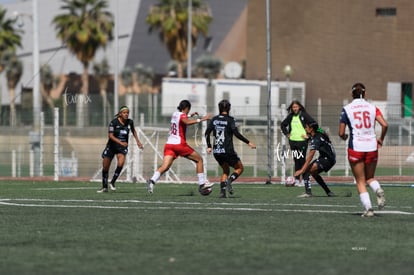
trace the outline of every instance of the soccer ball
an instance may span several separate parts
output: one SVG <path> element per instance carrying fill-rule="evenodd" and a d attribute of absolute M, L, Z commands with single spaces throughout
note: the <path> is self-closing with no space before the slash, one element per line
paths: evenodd
<path fill-rule="evenodd" d="M 290 176 L 286 178 L 285 182 L 285 186 L 290 187 L 295 185 L 295 178 L 292 176 Z"/>
<path fill-rule="evenodd" d="M 204 196 L 206 196 L 210 195 L 212 191 L 212 187 L 208 187 L 210 188 L 207 188 L 199 190 L 200 194 Z"/>

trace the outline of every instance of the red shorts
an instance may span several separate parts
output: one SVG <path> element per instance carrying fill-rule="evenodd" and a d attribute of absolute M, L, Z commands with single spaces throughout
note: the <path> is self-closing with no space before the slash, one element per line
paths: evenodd
<path fill-rule="evenodd" d="M 193 147 L 192 149 L 188 144 L 165 144 L 164 149 L 164 156 L 168 155 L 173 157 L 176 158 L 180 156 L 183 157 L 185 157 L 193 153 L 194 151 Z"/>
<path fill-rule="evenodd" d="M 379 161 L 378 160 L 378 151 L 366 152 L 358 152 L 348 148 L 348 158 L 349 162 L 354 163 L 361 162 L 361 161 L 367 164 L 367 163 L 371 163 Z"/>

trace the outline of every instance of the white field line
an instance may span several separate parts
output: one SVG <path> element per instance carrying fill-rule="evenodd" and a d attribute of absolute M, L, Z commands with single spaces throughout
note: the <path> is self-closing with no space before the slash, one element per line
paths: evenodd
<path fill-rule="evenodd" d="M 0 199 L 0 205 L 18 206 L 25 207 L 38 207 L 61 208 L 84 208 L 107 209 L 136 209 L 159 210 L 204 210 L 227 211 L 276 212 L 331 213 L 338 213 L 349 214 L 356 213 L 352 211 L 336 210 L 310 209 L 285 209 L 263 208 L 253 208 L 250 206 L 289 206 L 304 207 L 315 206 L 317 205 L 301 204 L 251 204 L 211 203 L 172 202 L 152 201 L 128 200 L 61 200 L 39 199 Z M 119 203 L 152 204 L 155 206 L 133 206 L 85 205 L 89 203 Z M 374 211 L 378 214 L 391 214 L 414 215 L 414 213 L 395 210 L 384 210 L 382 211 Z M 344 208 L 354 207 L 355 206 L 337 205 L 319 205 L 319 207 L 339 207 Z M 44 204 L 45 201 L 51 203 L 55 202 L 59 204 Z M 232 206 L 240 206 L 238 207 L 222 207 L 220 206 Z M 71 203 L 80 203 L 78 204 L 69 204 Z M 243 205 L 247 207 L 239 207 Z M 195 207 L 194 205 L 199 205 Z"/>
<path fill-rule="evenodd" d="M 360 208 L 357 206 L 353 205 L 349 205 L 321 204 L 314 204 L 292 203 L 279 203 L 275 202 L 265 203 L 234 203 L 222 202 L 218 203 L 212 202 L 190 202 L 168 201 L 149 201 L 132 199 L 126 200 L 109 200 L 75 199 L 64 199 L 60 200 L 50 199 L 43 199 L 21 198 L 14 199 L 0 199 L 0 201 L 23 201 L 46 202 L 66 202 L 95 203 L 99 202 L 106 203 L 131 203 L 154 204 L 189 205 L 204 205 L 208 207 L 216 205 L 225 206 L 275 206 L 314 207 L 326 207 L 339 208 L 337 207 L 346 208 Z M 412 209 L 414 207 L 408 206 L 397 206 L 400 208 Z M 387 208 L 398 208 L 395 206 L 387 206 Z"/>
<path fill-rule="evenodd" d="M 43 191 L 56 190 L 78 190 L 95 189 L 99 189 L 99 187 L 55 187 L 51 188 L 31 188 L 31 190 Z"/>

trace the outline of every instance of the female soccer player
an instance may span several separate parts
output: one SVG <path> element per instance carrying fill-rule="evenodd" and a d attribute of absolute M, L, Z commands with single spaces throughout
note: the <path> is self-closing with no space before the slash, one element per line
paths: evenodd
<path fill-rule="evenodd" d="M 148 193 L 153 193 L 154 186 L 164 172 L 165 172 L 170 168 L 174 160 L 179 156 L 184 157 L 196 163 L 196 171 L 198 178 L 199 192 L 204 195 L 208 195 L 214 183 L 209 183 L 204 174 L 203 159 L 196 151 L 187 144 L 186 139 L 186 133 L 187 125 L 191 125 L 210 119 L 211 115 L 207 114 L 201 118 L 193 119 L 189 119 L 188 115 L 191 108 L 191 103 L 187 100 L 182 100 L 179 104 L 176 111 L 172 114 L 169 134 L 168 139 L 164 147 L 164 156 L 162 165 L 156 170 L 151 178 L 147 180 L 147 189 Z M 199 115 L 194 113 L 190 116 Z"/>
<path fill-rule="evenodd" d="M 383 117 L 381 111 L 375 106 L 365 100 L 365 86 L 361 83 L 357 83 L 352 86 L 352 93 L 353 101 L 344 107 L 341 112 L 339 128 L 339 136 L 345 141 L 349 136 L 344 132 L 347 125 L 350 132 L 348 146 L 348 160 L 355 178 L 361 202 L 363 206 L 364 210 L 362 217 L 371 217 L 375 215 L 372 207 L 371 200 L 366 185 L 369 185 L 376 195 L 377 199 L 378 208 L 383 209 L 385 205 L 385 197 L 384 192 L 379 183 L 374 177 L 378 159 L 378 147 L 382 146 L 388 127 L 387 123 Z M 381 131 L 380 138 L 377 139 L 375 128 L 376 121 L 381 125 Z"/>
<path fill-rule="evenodd" d="M 233 139 L 233 135 L 250 146 L 253 150 L 257 146 L 240 134 L 236 125 L 235 120 L 232 116 L 229 116 L 231 105 L 228 100 L 222 100 L 218 103 L 219 115 L 213 117 L 209 123 L 205 132 L 205 136 L 207 144 L 207 152 L 209 153 L 213 152 L 214 157 L 221 167 L 223 171 L 220 181 L 220 185 L 221 189 L 220 194 L 220 198 L 226 198 L 226 187 L 230 195 L 233 194 L 232 182 L 236 180 L 243 172 L 244 168 L 242 163 L 236 152 L 234 150 Z M 211 144 L 210 137 L 211 131 L 214 135 L 215 139 L 213 150 Z M 233 172 L 229 177 L 230 167 L 234 168 Z"/>
<path fill-rule="evenodd" d="M 305 163 L 308 145 L 308 137 L 306 134 L 305 127 L 306 123 L 310 123 L 315 121 L 306 111 L 303 105 L 298 101 L 294 99 L 287 109 L 288 113 L 287 117 L 282 121 L 281 125 L 281 129 L 283 133 L 289 140 L 290 149 L 295 153 L 296 151 L 294 161 L 295 171 L 299 170 Z M 295 182 L 295 186 L 303 186 L 309 182 L 309 173 L 304 173 L 301 181 L 299 176 L 296 177 Z"/>
<path fill-rule="evenodd" d="M 117 166 L 114 173 L 113 177 L 109 185 L 112 191 L 116 191 L 115 183 L 121 172 L 125 161 L 125 157 L 128 152 L 128 144 L 129 132 L 131 131 L 137 144 L 138 148 L 143 149 L 143 146 L 139 139 L 137 134 L 135 130 L 133 120 L 128 118 L 129 116 L 129 110 L 127 106 L 122 106 L 119 111 L 115 118 L 110 123 L 108 129 L 108 140 L 105 148 L 102 154 L 103 161 L 102 174 L 102 188 L 96 192 L 101 193 L 108 192 L 108 172 L 113 158 L 116 154 L 117 160 Z"/>
<path fill-rule="evenodd" d="M 305 125 L 305 130 L 311 137 L 310 147 L 309 145 L 310 150 L 305 162 L 301 169 L 295 172 L 294 176 L 298 176 L 304 173 L 309 172 L 312 176 L 324 190 L 327 196 L 331 197 L 336 196 L 328 187 L 323 179 L 319 174 L 322 172 L 327 172 L 335 165 L 336 161 L 336 156 L 334 148 L 327 134 L 321 130 L 316 122 L 312 122 Z M 309 182 L 305 183 L 305 194 L 298 196 L 305 198 L 312 197 L 311 186 Z M 319 153 L 319 157 L 312 161 L 312 160 L 317 150 Z"/>

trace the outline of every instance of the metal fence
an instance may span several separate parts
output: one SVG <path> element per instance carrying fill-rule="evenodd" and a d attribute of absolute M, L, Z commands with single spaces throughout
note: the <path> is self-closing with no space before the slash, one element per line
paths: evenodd
<path fill-rule="evenodd" d="M 55 113 L 49 111 L 42 113 L 41 129 L 35 131 L 31 125 L 22 122 L 31 120 L 31 112 L 20 112 L 21 122 L 16 127 L 0 126 L 0 177 L 29 177 L 44 176 L 91 180 L 100 180 L 101 154 L 107 140 L 107 125 L 112 116 L 108 115 L 106 121 L 99 121 L 98 125 L 78 127 L 74 123 L 64 126 L 63 116 L 65 111 L 60 107 Z M 260 117 L 247 117 L 238 111 L 238 106 L 233 106 L 234 115 L 237 119 L 241 132 L 249 139 L 257 143 L 257 150 L 252 150 L 235 138 L 236 149 L 246 168 L 244 176 L 262 178 L 268 176 L 268 168 L 271 167 L 271 177 L 276 178 L 291 175 L 293 171 L 292 152 L 288 151 L 287 141 L 281 133 L 279 124 L 284 117 L 284 108 L 279 108 L 278 113 L 272 114 L 273 119 L 271 133 L 267 132 L 267 121 Z M 161 163 L 163 146 L 168 134 L 169 117 L 160 115 L 161 111 L 153 106 L 139 107 L 140 112 L 135 112 L 133 118 L 145 147 L 143 151 L 138 150 L 133 139 L 131 138 L 127 164 L 120 179 L 126 181 L 141 181 L 152 174 L 155 168 Z M 414 176 L 413 121 L 409 119 L 389 120 L 390 125 L 384 146 L 379 150 L 380 154 L 377 174 L 385 176 Z M 325 106 L 306 106 L 311 113 L 330 136 L 337 152 L 337 163 L 328 174 L 334 176 L 347 176 L 351 174 L 346 157 L 346 143 L 337 137 L 339 114 L 343 106 Z M 221 173 L 213 157 L 206 154 L 203 135 L 205 123 L 188 127 L 187 139 L 190 145 L 205 157 L 207 174 L 213 178 Z M 191 162 L 185 159 L 178 159 L 164 180 L 175 181 L 195 180 L 195 169 Z M 103 120 L 104 112 L 99 104 L 89 106 L 89 115 Z M 270 137 L 272 148 L 268 148 L 267 142 Z M 270 162 L 268 156 L 269 149 L 272 156 Z M 70 120 L 74 119 L 71 112 Z M 112 169 L 116 166 L 113 162 Z"/>

